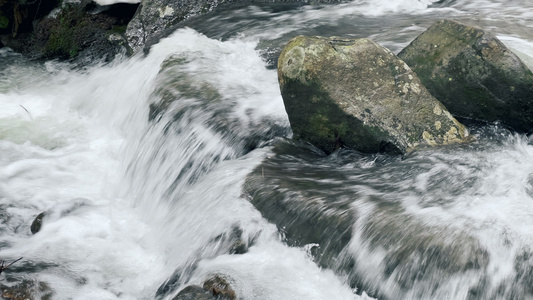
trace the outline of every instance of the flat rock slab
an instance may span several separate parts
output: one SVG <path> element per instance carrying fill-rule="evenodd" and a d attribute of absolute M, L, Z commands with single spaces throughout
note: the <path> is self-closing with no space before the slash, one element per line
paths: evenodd
<path fill-rule="evenodd" d="M 478 28 L 467 26 L 451 20 L 445 20 L 435 23 L 398 54 L 418 75 L 421 81 L 435 97 L 443 103 L 454 116 L 491 122 L 499 121 L 503 124 L 519 132 L 530 132 L 533 127 L 533 74 L 521 60 L 493 35 Z"/>
<path fill-rule="evenodd" d="M 427 91 L 416 75 L 406 64 L 387 49 L 368 39 L 354 39 L 298 36 L 288 43 L 281 54 L 278 63 L 278 74 L 281 91 L 295 139 L 308 141 L 329 154 L 342 146 L 368 153 L 385 152 L 404 153 L 421 144 L 432 145 L 440 145 L 464 141 L 468 134 L 464 126 L 454 119 L 445 107 Z"/>

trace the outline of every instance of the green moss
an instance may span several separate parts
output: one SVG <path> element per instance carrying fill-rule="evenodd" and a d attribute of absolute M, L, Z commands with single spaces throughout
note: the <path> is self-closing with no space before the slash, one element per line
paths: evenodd
<path fill-rule="evenodd" d="M 55 56 L 70 58 L 77 56 L 82 47 L 81 46 L 83 39 L 84 33 L 90 30 L 90 25 L 84 19 L 85 13 L 79 6 L 73 5 L 66 5 L 57 17 L 57 22 L 52 26 L 50 35 L 43 49 L 46 56 L 50 57 Z"/>
<path fill-rule="evenodd" d="M 9 23 L 9 21 L 7 17 L 1 14 L 1 11 L 0 14 L 0 29 L 6 29 L 8 27 Z"/>
<path fill-rule="evenodd" d="M 125 34 L 127 26 L 128 25 L 125 25 L 121 26 L 113 26 L 113 29 L 106 31 L 110 34 L 116 33 L 117 34 Z"/>
<path fill-rule="evenodd" d="M 76 43 L 74 39 L 74 30 L 70 28 L 66 28 L 62 27 L 60 30 L 52 32 L 49 39 L 44 48 L 46 55 L 56 55 L 73 57 L 79 52 L 80 48 Z"/>

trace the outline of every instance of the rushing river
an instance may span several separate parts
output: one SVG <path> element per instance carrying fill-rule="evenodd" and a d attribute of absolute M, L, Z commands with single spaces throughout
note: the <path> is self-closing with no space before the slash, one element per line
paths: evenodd
<path fill-rule="evenodd" d="M 436 20 L 450 18 L 491 30 L 529 65 L 533 59 L 533 2 L 526 0 L 431 1 L 427 0 L 357 0 L 335 5 L 260 4 L 227 6 L 195 19 L 151 47 L 149 52 L 78 70 L 60 62 L 31 62 L 7 49 L 0 49 L 0 258 L 9 262 L 24 257 L 2 273 L 0 284 L 29 290 L 36 299 L 171 299 L 185 286 L 201 283 L 215 273 L 226 276 L 240 299 L 533 299 L 533 148 L 527 136 L 514 134 L 496 125 L 470 128 L 477 141 L 467 145 L 418 150 L 404 157 L 364 155 L 345 149 L 326 157 L 310 146 L 290 140 L 291 132 L 277 83 L 276 59 L 287 40 L 299 34 L 370 38 L 397 53 Z M 156 115 L 149 108 L 163 97 L 175 97 L 166 111 Z M 33 219 L 45 211 L 42 228 L 36 235 L 29 232 Z M 169 57 L 180 63 L 160 74 L 162 63 Z"/>

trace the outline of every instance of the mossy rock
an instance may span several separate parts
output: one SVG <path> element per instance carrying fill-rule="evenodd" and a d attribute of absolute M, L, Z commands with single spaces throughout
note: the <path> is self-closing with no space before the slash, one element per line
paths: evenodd
<path fill-rule="evenodd" d="M 533 74 L 521 60 L 492 34 L 479 28 L 467 26 L 451 20 L 445 20 L 435 23 L 398 54 L 418 75 L 423 83 L 433 95 L 443 103 L 454 116 L 490 122 L 499 121 L 505 125 L 519 132 L 530 132 L 533 127 Z"/>
<path fill-rule="evenodd" d="M 5 16 L 3 15 L 1 11 L 0 12 L 0 29 L 6 29 L 8 27 L 9 23 L 9 19 Z"/>
<path fill-rule="evenodd" d="M 99 15 L 91 15 L 85 11 L 83 5 L 69 4 L 64 6 L 59 14 L 56 18 L 44 20 L 39 27 L 43 35 L 47 40 L 43 48 L 44 53 L 46 57 L 74 58 L 84 49 L 99 43 L 105 43 L 110 44 L 104 31 L 112 30 L 115 19 Z"/>
<path fill-rule="evenodd" d="M 347 39 L 336 37 L 312 37 L 298 36 L 290 41 L 283 50 L 278 61 L 278 74 L 281 92 L 295 138 L 310 142 L 327 153 L 331 153 L 340 147 L 346 147 L 368 153 L 384 152 L 405 153 L 421 144 L 432 145 L 439 145 L 465 141 L 468 133 L 464 126 L 454 119 L 444 106 L 429 93 L 412 70 L 401 60 L 388 50 L 368 39 Z"/>

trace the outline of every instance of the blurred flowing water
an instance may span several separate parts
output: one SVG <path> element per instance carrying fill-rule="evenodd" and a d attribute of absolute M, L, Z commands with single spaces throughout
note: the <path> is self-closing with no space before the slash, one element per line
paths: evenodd
<path fill-rule="evenodd" d="M 327 157 L 311 146 L 290 140 L 291 131 L 279 91 L 275 66 L 277 57 L 287 40 L 299 34 L 371 38 L 397 53 L 437 19 L 450 18 L 491 30 L 530 66 L 533 55 L 533 3 L 525 0 L 421 1 L 358 0 L 334 5 L 259 4 L 227 6 L 189 21 L 170 36 L 151 46 L 149 54 L 117 59 L 110 64 L 90 66 L 80 70 L 60 62 L 31 62 L 7 49 L 0 49 L 0 258 L 9 261 L 25 257 L 2 273 L 1 285 L 25 287 L 38 299 L 172 299 L 184 286 L 201 283 L 214 274 L 224 274 L 240 299 L 518 299 L 533 299 L 533 148 L 527 136 L 514 134 L 495 124 L 470 129 L 477 138 L 473 144 L 420 150 L 403 157 L 362 154 L 344 149 Z M 29 232 L 33 220 L 40 212 L 46 212 L 41 231 L 34 235 Z"/>

